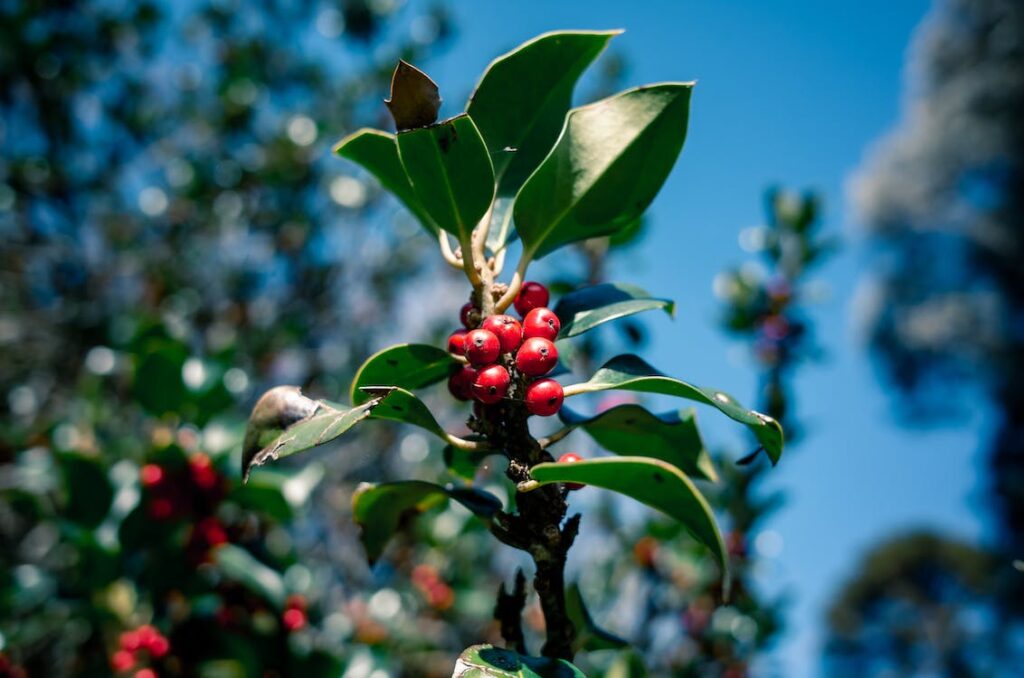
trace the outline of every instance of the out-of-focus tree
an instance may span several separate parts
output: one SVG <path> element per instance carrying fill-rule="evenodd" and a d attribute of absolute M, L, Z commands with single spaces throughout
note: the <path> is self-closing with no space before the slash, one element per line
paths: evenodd
<path fill-rule="evenodd" d="M 331 514 L 347 502 L 355 483 L 335 484 L 320 498 L 331 513 L 304 518 L 293 510 L 310 490 L 307 476 L 273 475 L 243 491 L 229 451 L 240 443 L 242 409 L 261 386 L 286 380 L 331 393 L 357 362 L 384 340 L 377 331 L 399 300 L 403 282 L 427 272 L 418 262 L 425 240 L 374 184 L 330 156 L 330 143 L 359 124 L 377 123 L 394 59 L 425 59 L 450 32 L 445 12 L 425 5 L 353 0 L 327 2 L 59 3 L 26 1 L 0 3 L 0 443 L 0 673 L 27 667 L 31 675 L 103 674 L 128 667 L 126 655 L 163 673 L 195 670 L 202 660 L 232 660 L 280 673 L 336 673 L 339 656 L 370 668 L 400 661 L 381 649 L 393 640 L 380 621 L 401 602 L 399 619 L 436 618 L 437 605 L 410 592 L 367 600 L 358 586 L 373 576 L 353 553 L 360 548 L 354 532 L 334 529 Z M 350 459 L 347 464 L 406 464 L 421 451 L 413 443 L 401 458 Z M 345 657 L 345 642 L 352 637 L 375 646 L 371 652 Z M 281 597 L 299 589 L 311 594 L 309 603 Z M 117 635 L 148 622 L 143 638 Z M 295 664 L 296 657 L 318 657 L 327 664 Z M 345 469 L 336 463 L 325 470 L 332 480 Z M 307 550 L 296 569 L 295 547 Z M 290 532 L 281 523 L 301 518 Z"/>
<path fill-rule="evenodd" d="M 970 380 L 986 389 L 997 413 L 989 458 L 991 502 L 997 514 L 1002 548 L 1019 557 L 1024 547 L 1024 391 L 1020 388 L 1024 375 L 1024 169 L 1024 7 L 1014 0 L 939 0 L 920 28 L 910 51 L 907 111 L 898 127 L 877 145 L 853 180 L 852 199 L 867 227 L 876 254 L 860 308 L 874 349 L 899 393 L 897 401 L 911 417 L 954 414 L 958 403 L 952 384 Z M 1005 600 L 1024 601 L 1024 577 L 1013 570 L 1007 557 L 999 571 L 1013 591 Z"/>
<path fill-rule="evenodd" d="M 1024 659 L 1018 642 L 1004 625 L 999 611 L 1001 604 L 995 576 L 1000 563 L 992 552 L 931 532 L 917 532 L 894 537 L 873 548 L 855 568 L 855 574 L 843 587 L 828 610 L 829 637 L 826 645 L 825 666 L 827 675 L 839 677 L 900 675 L 904 676 L 1016 676 Z"/>

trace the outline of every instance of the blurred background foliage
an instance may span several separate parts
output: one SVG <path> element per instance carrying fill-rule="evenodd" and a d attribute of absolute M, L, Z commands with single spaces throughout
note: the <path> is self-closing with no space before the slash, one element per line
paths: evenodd
<path fill-rule="evenodd" d="M 0 0 L 0 645 L 0 675 L 449 675 L 454 655 L 470 642 L 501 642 L 491 616 L 496 591 L 518 568 L 459 507 L 441 507 L 405 529 L 371 571 L 348 514 L 351 494 L 360 478 L 436 478 L 445 472 L 439 451 L 416 431 L 372 426 L 301 472 L 282 464 L 241 487 L 236 464 L 242 423 L 254 395 L 278 383 L 295 383 L 316 395 L 337 396 L 363 358 L 388 343 L 415 338 L 441 342 L 466 294 L 413 223 L 371 180 L 329 155 L 330 144 L 359 125 L 388 126 L 382 100 L 396 58 L 426 65 L 459 35 L 443 5 L 389 0 L 126 2 Z M 1012 564 L 1024 551 L 1024 426 L 1021 252 L 1024 139 L 1024 9 L 1015 0 L 940 0 L 911 48 L 913 106 L 860 170 L 851 193 L 875 251 L 861 301 L 871 346 L 908 424 L 937 423 L 978 385 L 994 402 L 999 422 L 988 453 L 991 508 L 999 528 L 990 545 L 967 544 L 933 531 L 894 535 L 865 554 L 827 613 L 826 675 L 995 675 L 1022 660 L 1021 577 Z M 790 594 L 764 594 L 761 560 L 777 549 L 769 519 L 786 498 L 760 482 L 768 461 L 752 447 L 717 451 L 720 485 L 712 500 L 725 519 L 736 582 L 732 603 L 720 606 L 715 571 L 689 539 L 650 515 L 623 517 L 619 504 L 601 495 L 586 506 L 595 533 L 580 542 L 580 590 L 597 622 L 638 648 L 586 653 L 579 663 L 595 675 L 774 676 L 769 651 L 780 635 Z M 796 369 L 827 354 L 816 342 L 808 306 L 816 297 L 804 276 L 836 247 L 823 230 L 814 196 L 768 191 L 765 225 L 740 234 L 762 262 L 725 271 L 716 281 L 723 330 L 749 347 L 758 370 L 758 407 L 783 421 L 791 441 L 800 439 Z M 610 257 L 627 258 L 646 228 L 641 221 L 627 239 L 589 241 L 545 273 L 556 295 L 608 279 Z M 570 359 L 581 373 L 619 349 L 636 350 L 647 341 L 644 325 L 628 320 L 590 335 Z M 628 64 L 619 54 L 609 54 L 582 99 L 596 99 L 620 87 Z M 504 497 L 501 469 L 484 463 L 475 480 Z M 532 600 L 525 616 L 534 647 L 542 621 Z M 432 315 L 417 300 L 427 284 L 440 302 Z"/>

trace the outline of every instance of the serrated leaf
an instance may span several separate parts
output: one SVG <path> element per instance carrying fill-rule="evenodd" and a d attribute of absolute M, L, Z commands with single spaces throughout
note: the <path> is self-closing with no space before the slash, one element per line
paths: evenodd
<path fill-rule="evenodd" d="M 696 415 L 693 408 L 656 415 L 638 404 L 625 404 L 611 408 L 592 417 L 584 417 L 565 407 L 558 414 L 568 426 L 581 427 L 599 444 L 608 451 L 627 456 L 644 456 L 663 460 L 679 468 L 689 475 L 716 482 L 718 477 L 709 453 L 705 447 L 696 422 Z"/>
<path fill-rule="evenodd" d="M 635 355 L 628 354 L 615 357 L 599 368 L 588 382 L 566 386 L 566 396 L 608 390 L 622 390 L 661 394 L 688 399 L 712 406 L 736 421 L 745 424 L 755 435 L 763 446 L 774 464 L 781 458 L 784 442 L 783 431 L 778 422 L 764 414 L 743 407 L 735 398 L 721 391 L 700 387 L 666 376 Z"/>
<path fill-rule="evenodd" d="M 711 508 L 689 478 L 678 468 L 664 461 L 643 457 L 603 457 L 564 463 L 543 463 L 533 467 L 529 473 L 539 484 L 558 483 L 577 483 L 611 490 L 630 497 L 661 511 L 679 521 L 695 539 L 710 549 L 725 572 L 727 567 L 726 550 Z"/>
<path fill-rule="evenodd" d="M 424 209 L 439 227 L 456 236 L 460 242 L 468 242 L 471 232 L 490 207 L 495 191 L 493 170 L 487 150 L 473 120 L 464 114 L 429 127 L 401 132 L 397 136 L 400 159 L 417 197 Z"/>
<path fill-rule="evenodd" d="M 245 549 L 231 544 L 224 544 L 213 549 L 213 561 L 227 579 L 235 581 L 259 596 L 278 609 L 283 608 L 286 595 L 286 588 L 280 574 L 257 559 Z"/>
<path fill-rule="evenodd" d="M 372 564 L 378 559 L 392 535 L 401 527 L 404 521 L 449 499 L 457 501 L 483 520 L 488 521 L 503 506 L 498 498 L 482 490 L 471 488 L 446 487 L 428 482 L 414 480 L 377 484 L 363 483 L 357 489 L 352 499 L 354 521 L 361 527 L 360 538 L 366 550 L 368 560 Z"/>
<path fill-rule="evenodd" d="M 671 300 L 654 298 L 640 287 L 625 283 L 604 283 L 577 290 L 563 296 L 554 309 L 561 322 L 560 339 L 576 336 L 602 324 L 619 318 L 649 310 L 663 310 L 670 316 L 674 315 L 675 305 Z"/>
<path fill-rule="evenodd" d="M 377 390 L 369 400 L 352 409 L 322 400 L 313 400 L 302 395 L 297 386 L 281 386 L 270 390 L 257 401 L 249 420 L 243 445 L 242 460 L 243 478 L 247 479 L 253 467 L 330 442 L 367 417 L 370 413 L 390 392 Z"/>
<path fill-rule="evenodd" d="M 560 31 L 540 35 L 496 59 L 488 66 L 467 105 L 467 110 L 477 124 L 491 154 L 495 169 L 499 195 L 512 196 L 542 160 L 554 144 L 570 105 L 575 84 L 583 72 L 605 48 L 609 40 L 622 31 Z"/>
<path fill-rule="evenodd" d="M 578 584 L 573 583 L 566 591 L 566 613 L 576 629 L 577 633 L 574 645 L 575 650 L 594 651 L 629 647 L 629 642 L 598 627 L 593 620 L 583 600 Z"/>
<path fill-rule="evenodd" d="M 385 101 L 399 131 L 425 127 L 434 123 L 437 119 L 442 101 L 436 83 L 422 71 L 400 59 L 392 75 L 390 98 Z"/>
<path fill-rule="evenodd" d="M 521 655 L 511 650 L 496 648 L 491 645 L 475 645 L 464 650 L 458 659 L 451 678 L 587 678 L 582 672 L 568 661 Z"/>
<path fill-rule="evenodd" d="M 425 387 L 444 380 L 449 376 L 451 368 L 459 363 L 446 351 L 434 346 L 422 344 L 399 344 L 385 349 L 369 357 L 357 371 L 350 388 L 350 399 L 354 405 L 362 404 L 371 397 L 370 393 L 360 390 L 365 387 L 378 386 L 395 386 L 409 391 Z"/>
<path fill-rule="evenodd" d="M 613 233 L 629 225 L 641 215 L 657 194 L 672 168 L 685 140 L 692 83 L 665 83 L 637 88 L 570 111 L 555 146 L 518 193 L 514 209 L 514 223 L 527 255 L 541 257 L 566 244 Z"/>
<path fill-rule="evenodd" d="M 395 135 L 374 129 L 364 128 L 346 137 L 337 143 L 333 149 L 336 154 L 358 164 L 375 177 L 384 188 L 389 191 L 408 209 L 431 235 L 437 236 L 439 228 L 420 202 L 400 160 Z"/>

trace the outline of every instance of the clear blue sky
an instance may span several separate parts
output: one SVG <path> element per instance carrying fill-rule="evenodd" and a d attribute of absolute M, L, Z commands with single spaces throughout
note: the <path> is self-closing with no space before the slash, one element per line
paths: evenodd
<path fill-rule="evenodd" d="M 775 655 L 787 676 L 817 675 L 824 605 L 867 546 L 896 529 L 933 525 L 975 539 L 985 530 L 977 507 L 980 487 L 978 460 L 985 427 L 979 417 L 948 428 L 917 430 L 900 428 L 890 414 L 891 405 L 863 347 L 854 340 L 851 307 L 854 291 L 867 260 L 843 192 L 844 181 L 860 161 L 868 145 L 894 124 L 899 117 L 903 64 L 909 37 L 929 6 L 921 0 L 873 0 L 855 3 L 728 1 L 623 3 L 598 1 L 557 3 L 522 0 L 504 3 L 454 2 L 458 36 L 451 51 L 431 65 L 431 74 L 449 94 L 452 114 L 490 58 L 541 31 L 563 28 L 626 28 L 616 43 L 630 63 L 629 85 L 661 80 L 696 80 L 689 137 L 679 164 L 652 208 L 652 229 L 641 249 L 619 264 L 616 276 L 678 301 L 677 320 L 653 318 L 651 362 L 675 376 L 727 390 L 750 402 L 754 397 L 754 376 L 715 326 L 716 305 L 710 281 L 723 267 L 746 260 L 736 242 L 739 229 L 761 222 L 761 190 L 770 183 L 818 190 L 825 199 L 827 228 L 846 239 L 845 251 L 820 272 L 833 297 L 816 312 L 820 339 L 831 355 L 827 363 L 806 367 L 798 378 L 798 408 L 809 430 L 804 442 L 777 469 L 772 482 L 787 492 L 790 501 L 770 526 L 782 535 L 784 548 L 769 570 L 772 581 L 795 596 L 789 629 Z M 714 443 L 741 439 L 732 427 L 714 426 L 709 436 Z"/>

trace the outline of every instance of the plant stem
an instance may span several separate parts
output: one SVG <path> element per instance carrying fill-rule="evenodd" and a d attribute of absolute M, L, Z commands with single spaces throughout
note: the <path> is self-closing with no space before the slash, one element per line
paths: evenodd
<path fill-rule="evenodd" d="M 576 537 L 579 521 L 579 515 L 564 520 L 568 509 L 564 489 L 558 485 L 547 485 L 527 493 L 517 492 L 516 498 L 517 514 L 499 514 L 493 522 L 492 531 L 503 543 L 528 552 L 535 563 L 534 588 L 538 594 L 545 619 L 547 638 L 542 650 L 544 656 L 572 660 L 576 630 L 566 612 L 564 569 L 568 550 Z M 536 464 L 554 460 L 530 435 L 527 425 L 527 414 L 521 402 L 509 401 L 483 411 L 480 423 L 492 447 L 503 450 L 510 460 L 506 475 L 516 484 L 530 480 L 529 469 Z"/>
<path fill-rule="evenodd" d="M 495 304 L 495 313 L 501 313 L 513 303 L 521 288 L 525 278 L 525 273 L 532 259 L 531 253 L 524 251 L 521 256 L 514 274 L 505 293 Z"/>
<path fill-rule="evenodd" d="M 502 636 L 508 646 L 522 654 L 527 653 L 522 627 L 522 613 L 526 603 L 525 578 L 523 572 L 520 568 L 516 574 L 515 584 L 511 593 L 507 592 L 503 582 L 499 587 L 497 599 L 493 617 L 500 622 Z"/>

